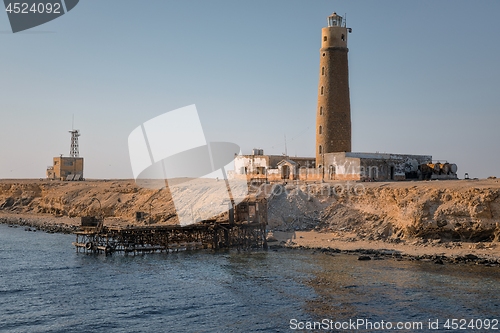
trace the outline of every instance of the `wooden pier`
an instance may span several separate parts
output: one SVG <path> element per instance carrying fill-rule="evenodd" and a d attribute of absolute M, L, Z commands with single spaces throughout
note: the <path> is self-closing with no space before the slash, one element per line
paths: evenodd
<path fill-rule="evenodd" d="M 237 205 L 234 211 L 229 210 L 229 219 L 225 221 L 208 220 L 186 226 L 175 225 L 159 226 L 141 226 L 123 227 L 105 226 L 103 218 L 89 217 L 82 217 L 81 230 L 76 232 L 76 241 L 72 243 L 76 248 L 77 252 L 110 254 L 116 252 L 134 253 L 155 252 L 169 252 L 185 250 L 234 248 L 239 249 L 267 248 L 266 236 L 267 214 L 267 208 L 265 202 L 251 202 L 245 201 Z"/>

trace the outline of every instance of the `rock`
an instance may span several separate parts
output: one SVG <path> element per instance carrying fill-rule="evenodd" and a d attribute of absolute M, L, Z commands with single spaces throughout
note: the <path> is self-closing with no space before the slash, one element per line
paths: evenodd
<path fill-rule="evenodd" d="M 440 259 L 436 259 L 434 262 L 434 264 L 444 265 L 444 262 Z"/>
<path fill-rule="evenodd" d="M 389 238 L 388 241 L 394 243 L 399 244 L 401 241 L 402 240 L 398 237 L 394 238 Z"/>
<path fill-rule="evenodd" d="M 479 257 L 473 254 L 468 254 L 464 256 L 466 258 L 464 259 L 471 260 L 477 260 Z"/>
<path fill-rule="evenodd" d="M 278 240 L 271 231 L 267 236 L 266 239 L 267 242 L 277 242 Z"/>
<path fill-rule="evenodd" d="M 438 220 L 437 222 L 437 226 L 439 227 L 443 227 L 447 225 L 449 223 L 445 220 Z"/>
<path fill-rule="evenodd" d="M 368 261 L 372 259 L 370 256 L 362 255 L 358 257 L 358 260 L 363 261 Z"/>

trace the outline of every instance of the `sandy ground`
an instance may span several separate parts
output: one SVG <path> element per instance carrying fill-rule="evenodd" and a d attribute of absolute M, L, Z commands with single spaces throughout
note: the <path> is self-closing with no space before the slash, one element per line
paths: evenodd
<path fill-rule="evenodd" d="M 422 240 L 417 240 L 403 241 L 399 243 L 391 243 L 383 241 L 353 240 L 356 236 L 355 234 L 322 233 L 314 231 L 280 232 L 277 231 L 273 233 L 278 242 L 271 242 L 270 245 L 275 244 L 295 248 L 326 249 L 337 249 L 342 251 L 357 252 L 364 252 L 358 250 L 373 250 L 381 252 L 387 251 L 415 257 L 420 256 L 432 256 L 461 257 L 469 255 L 474 255 L 480 258 L 490 259 L 500 263 L 500 244 L 496 243 L 479 243 L 449 242 L 441 243 L 429 241 L 424 243 Z"/>

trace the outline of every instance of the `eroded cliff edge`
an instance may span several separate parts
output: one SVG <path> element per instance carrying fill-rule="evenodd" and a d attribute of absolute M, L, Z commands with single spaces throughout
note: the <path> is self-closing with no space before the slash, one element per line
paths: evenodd
<path fill-rule="evenodd" d="M 372 183 L 324 183 L 268 185 L 255 189 L 268 198 L 268 209 L 269 229 L 283 231 L 312 230 L 354 234 L 357 239 L 398 241 L 416 238 L 468 241 L 500 241 L 500 183 L 496 178 L 487 180 Z M 176 224 L 174 204 L 168 191 L 163 190 L 140 188 L 131 180 L 102 180 L 79 182 L 68 182 L 32 180 L 1 180 L 0 185 L 0 218 L 7 217 L 12 224 L 12 217 L 19 216 L 43 217 L 47 222 L 78 224 L 76 217 L 99 213 L 99 205 L 91 199 L 97 198 L 101 203 L 100 211 L 109 223 L 135 224 L 136 211 L 150 212 L 154 224 Z M 210 200 L 209 185 L 197 188 L 196 200 Z"/>

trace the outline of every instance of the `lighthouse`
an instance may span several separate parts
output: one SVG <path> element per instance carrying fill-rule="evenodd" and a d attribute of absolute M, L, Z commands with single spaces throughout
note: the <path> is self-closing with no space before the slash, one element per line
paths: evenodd
<path fill-rule="evenodd" d="M 320 65 L 316 125 L 316 165 L 319 167 L 324 167 L 324 154 L 340 152 L 351 152 L 351 125 L 350 102 L 349 86 L 347 37 L 352 29 L 346 27 L 346 23 L 343 17 L 334 13 L 328 17 L 327 23 L 327 27 L 322 28 L 320 56 Z"/>

